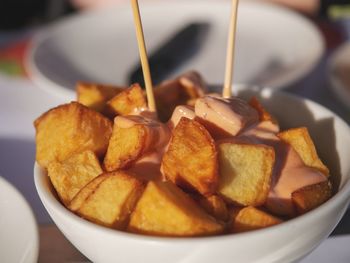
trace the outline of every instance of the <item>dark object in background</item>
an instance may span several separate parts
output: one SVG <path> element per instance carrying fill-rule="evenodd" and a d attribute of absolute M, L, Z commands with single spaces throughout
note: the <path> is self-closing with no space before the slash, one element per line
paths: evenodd
<path fill-rule="evenodd" d="M 350 15 L 349 9 L 350 7 L 350 0 L 320 0 L 319 16 L 322 17 L 331 17 L 335 15 L 331 13 L 334 13 L 335 8 L 339 9 L 337 10 L 343 9 L 341 10 L 345 11 L 343 15 L 347 16 L 348 18 Z M 337 12 L 340 13 L 342 12 Z"/>
<path fill-rule="evenodd" d="M 192 23 L 180 29 L 180 30 L 152 53 L 149 57 L 149 63 L 153 84 L 158 84 L 165 79 L 178 67 L 193 57 L 200 49 L 200 47 L 204 40 L 204 38 L 207 34 L 209 29 L 209 23 Z M 144 88 L 144 80 L 141 65 L 137 64 L 131 71 L 129 79 L 130 84 L 135 83 L 139 83 Z"/>
<path fill-rule="evenodd" d="M 68 0 L 0 0 L 0 30 L 4 31 L 17 30 L 22 28 L 31 26 L 53 20 L 54 19 L 65 14 L 70 13 L 75 10 L 70 4 Z"/>

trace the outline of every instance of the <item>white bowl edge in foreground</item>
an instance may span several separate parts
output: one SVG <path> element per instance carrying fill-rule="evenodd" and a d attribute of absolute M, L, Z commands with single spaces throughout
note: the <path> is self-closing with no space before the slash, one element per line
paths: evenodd
<path fill-rule="evenodd" d="M 33 263 L 37 262 L 39 251 L 39 233 L 35 217 L 27 201 L 17 189 L 3 178 L 0 175 L 0 262 L 4 262 Z"/>

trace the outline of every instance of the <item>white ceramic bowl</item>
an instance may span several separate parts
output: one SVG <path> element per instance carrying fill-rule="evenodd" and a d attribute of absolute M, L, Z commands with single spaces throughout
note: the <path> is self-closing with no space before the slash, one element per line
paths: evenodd
<path fill-rule="evenodd" d="M 254 94 L 259 96 L 269 111 L 277 117 L 283 128 L 302 126 L 307 126 L 316 144 L 321 157 L 329 167 L 334 177 L 339 178 L 339 191 L 326 203 L 304 215 L 276 226 L 246 233 L 210 237 L 188 238 L 172 238 L 154 237 L 132 234 L 106 228 L 89 222 L 77 216 L 69 211 L 57 200 L 46 173 L 36 163 L 34 170 L 35 184 L 41 200 L 54 221 L 67 238 L 85 255 L 94 262 L 165 262 L 169 263 L 176 262 L 202 263 L 223 262 L 293 262 L 303 257 L 309 253 L 327 237 L 339 222 L 349 203 L 350 195 L 350 130 L 347 124 L 329 110 L 311 101 L 282 93 L 273 93 L 267 89 L 260 91 L 246 91 L 240 94 L 244 97 Z"/>

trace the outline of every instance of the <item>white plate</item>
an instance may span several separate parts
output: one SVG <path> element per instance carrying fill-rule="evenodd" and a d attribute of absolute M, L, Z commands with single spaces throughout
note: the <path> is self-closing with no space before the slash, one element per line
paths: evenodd
<path fill-rule="evenodd" d="M 329 61 L 329 73 L 331 84 L 332 89 L 338 98 L 344 105 L 350 109 L 350 43 L 345 43 L 332 55 Z"/>
<path fill-rule="evenodd" d="M 37 195 L 34 185 L 32 172 L 32 168 L 35 158 L 35 144 L 34 139 L 35 133 L 33 123 L 34 119 L 50 108 L 64 102 L 64 101 L 57 98 L 52 95 L 48 94 L 36 87 L 29 80 L 11 79 L 0 75 L 0 168 L 0 172 L 4 178 L 17 188 L 25 197 L 33 209 L 39 223 L 47 223 L 51 221 Z M 3 213 L 0 208 L 0 220 Z M 0 248 L 0 258 L 3 251 Z M 1 260 L 0 262 L 7 262 Z"/>
<path fill-rule="evenodd" d="M 32 263 L 37 262 L 39 245 L 38 230 L 34 216 L 27 202 L 15 188 L 0 176 L 0 252 L 0 262 L 13 263 Z"/>
<path fill-rule="evenodd" d="M 32 79 L 41 87 L 57 94 L 72 97 L 72 90 L 77 80 L 87 80 L 106 83 L 123 84 L 127 82 L 128 73 L 139 60 L 132 14 L 129 5 L 118 6 L 118 8 L 76 15 L 61 21 L 42 31 L 35 37 L 27 58 L 27 68 Z M 324 41 L 316 27 L 303 17 L 284 8 L 257 2 L 241 1 L 239 7 L 234 82 L 239 83 L 257 84 L 277 88 L 281 88 L 302 77 L 312 69 L 323 54 L 324 46 Z M 229 12 L 230 8 L 230 1 L 185 1 L 145 1 L 140 4 L 145 33 L 146 43 L 149 51 L 153 50 L 185 25 L 195 21 L 205 21 L 210 23 L 210 31 L 201 49 L 195 57 L 185 65 L 179 68 L 174 75 L 189 69 L 195 69 L 202 73 L 208 82 L 217 84 L 223 82 Z"/>

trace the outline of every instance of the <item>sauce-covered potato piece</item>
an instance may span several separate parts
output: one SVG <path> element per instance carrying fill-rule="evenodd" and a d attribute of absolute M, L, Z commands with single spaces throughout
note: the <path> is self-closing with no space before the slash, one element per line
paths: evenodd
<path fill-rule="evenodd" d="M 214 141 L 207 130 L 199 123 L 197 121 L 188 119 L 183 117 L 172 132 L 172 136 L 168 148 L 163 157 L 161 170 L 167 179 L 184 188 L 195 190 L 204 195 L 214 194 L 218 181 L 218 168 L 217 153 Z"/>

